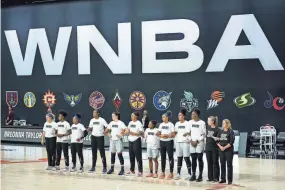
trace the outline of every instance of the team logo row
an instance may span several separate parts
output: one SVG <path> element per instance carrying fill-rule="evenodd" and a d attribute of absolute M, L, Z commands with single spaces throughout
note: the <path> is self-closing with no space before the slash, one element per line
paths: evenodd
<path fill-rule="evenodd" d="M 153 99 L 153 104 L 156 109 L 162 111 L 166 110 L 170 107 L 171 103 L 171 98 L 172 92 L 168 92 L 160 90 L 154 94 Z M 195 108 L 199 108 L 199 100 L 194 96 L 192 92 L 188 91 L 184 91 L 183 97 L 180 101 L 180 107 L 186 109 L 189 113 Z M 145 107 L 146 103 L 146 98 L 145 94 L 140 91 L 135 91 L 130 94 L 129 99 L 129 103 L 131 108 L 135 110 L 141 110 Z M 256 102 L 255 98 L 249 93 L 245 93 L 233 99 L 234 104 L 239 108 L 242 108 L 254 105 Z M 264 102 L 264 106 L 267 108 L 273 108 L 278 111 L 283 110 L 285 106 L 285 102 L 283 98 L 279 97 L 274 97 L 267 91 L 269 99 Z M 102 93 L 98 91 L 93 91 L 89 97 L 89 104 L 92 108 L 97 109 L 101 109 L 105 102 L 105 98 Z M 221 91 L 213 91 L 210 98 L 207 102 L 207 110 L 218 107 L 225 97 L 225 93 Z M 42 100 L 45 106 L 49 108 L 53 107 L 56 103 L 56 95 L 52 92 L 49 89 L 44 95 Z M 75 95 L 63 93 L 63 96 L 66 102 L 72 107 L 76 106 L 82 98 L 82 93 Z M 6 91 L 6 103 L 11 106 L 15 108 L 18 103 L 18 91 Z M 36 102 L 36 96 L 31 92 L 27 92 L 24 96 L 24 104 L 29 108 L 35 107 Z M 112 101 L 116 109 L 118 111 L 122 103 L 122 99 L 117 89 Z"/>

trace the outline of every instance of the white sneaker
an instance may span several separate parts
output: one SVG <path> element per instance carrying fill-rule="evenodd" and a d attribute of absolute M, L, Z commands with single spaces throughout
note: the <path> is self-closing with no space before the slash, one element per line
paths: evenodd
<path fill-rule="evenodd" d="M 50 166 L 49 166 L 45 169 L 47 170 L 51 170 L 54 169 Z"/>
<path fill-rule="evenodd" d="M 184 179 L 189 181 L 191 177 L 192 176 L 189 176 Z"/>
<path fill-rule="evenodd" d="M 181 179 L 181 175 L 179 174 L 177 174 L 174 178 L 174 180 L 178 180 Z"/>
<path fill-rule="evenodd" d="M 63 170 L 63 172 L 68 172 L 69 171 L 69 167 L 67 165 Z"/>
<path fill-rule="evenodd" d="M 61 169 L 60 168 L 59 166 L 56 166 L 52 168 L 53 171 L 57 171 Z"/>
<path fill-rule="evenodd" d="M 82 173 L 84 172 L 84 171 L 83 167 L 80 167 L 79 171 L 77 172 Z"/>
<path fill-rule="evenodd" d="M 70 171 L 70 172 L 74 172 L 77 171 L 76 167 L 73 166 L 71 170 Z"/>

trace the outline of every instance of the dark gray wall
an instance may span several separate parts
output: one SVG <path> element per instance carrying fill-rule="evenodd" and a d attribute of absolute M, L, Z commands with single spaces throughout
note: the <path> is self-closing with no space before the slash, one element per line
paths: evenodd
<path fill-rule="evenodd" d="M 43 124 L 46 109 L 42 101 L 43 93 L 50 89 L 56 94 L 57 102 L 53 110 L 65 109 L 70 113 L 79 112 L 83 114 L 83 123 L 87 124 L 92 115 L 92 109 L 88 104 L 89 95 L 96 90 L 102 92 L 106 99 L 105 105 L 101 110 L 106 120 L 110 121 L 111 117 L 110 113 L 115 110 L 112 101 L 117 88 L 123 100 L 120 110 L 123 121 L 128 122 L 131 111 L 128 100 L 130 93 L 139 89 L 147 95 L 147 108 L 150 114 L 150 119 L 160 120 L 162 112 L 155 109 L 152 102 L 153 96 L 157 90 L 173 91 L 170 109 L 174 114 L 173 120 L 176 121 L 176 115 L 180 108 L 180 103 L 184 90 L 189 90 L 198 98 L 203 119 L 214 114 L 222 119 L 227 118 L 232 121 L 233 128 L 242 131 L 251 131 L 258 128 L 264 124 L 269 123 L 284 131 L 285 115 L 285 109 L 278 111 L 264 107 L 264 101 L 268 99 L 267 90 L 275 97 L 279 96 L 285 98 L 285 71 L 264 71 L 258 59 L 230 60 L 224 72 L 209 73 L 205 72 L 229 20 L 231 15 L 248 14 L 254 14 L 263 31 L 283 66 L 285 68 L 285 0 L 279 0 L 268 1 L 264 0 L 246 0 L 232 1 L 224 0 L 214 1 L 202 0 L 198 1 L 190 0 L 110 0 L 94 2 L 76 2 L 7 8 L 2 9 L 1 15 L 2 25 L 1 37 L 2 67 L 1 71 L 2 77 L 1 91 L 2 99 L 2 118 L 6 115 L 7 109 L 5 98 L 5 91 L 14 90 L 19 91 L 19 102 L 14 111 L 18 117 L 26 118 L 30 123 Z M 141 21 L 160 20 L 166 19 L 190 19 L 197 23 L 200 29 L 200 35 L 196 44 L 204 51 L 204 61 L 202 66 L 194 72 L 174 74 L 142 74 Z M 32 76 L 17 76 L 4 32 L 6 30 L 16 30 L 18 35 L 22 52 L 25 52 L 29 28 L 45 28 L 53 54 L 58 33 L 58 28 L 63 26 L 73 26 L 62 76 L 46 76 L 44 70 L 41 57 L 37 49 L 37 52 Z M 126 75 L 113 75 L 95 49 L 91 48 L 91 75 L 78 76 L 77 45 L 77 37 L 76 26 L 83 25 L 95 25 L 101 32 L 116 52 L 118 47 L 117 34 L 117 23 L 131 22 L 132 36 L 132 74 Z M 240 109 L 235 106 L 232 99 L 246 92 L 250 92 L 257 102 L 253 106 Z M 211 92 L 217 89 L 223 91 L 227 95 L 217 108 L 206 110 L 207 102 L 210 98 Z M 72 108 L 67 104 L 63 98 L 62 92 L 73 94 L 84 93 L 81 101 L 76 107 Z M 30 109 L 23 104 L 23 95 L 29 91 L 34 92 L 37 98 L 37 103 L 35 107 Z M 239 39 L 238 44 L 249 44 L 244 33 Z"/>

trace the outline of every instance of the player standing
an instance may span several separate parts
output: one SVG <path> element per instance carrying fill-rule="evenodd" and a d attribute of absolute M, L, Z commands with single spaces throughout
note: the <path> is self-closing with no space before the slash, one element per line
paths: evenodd
<path fill-rule="evenodd" d="M 142 147 L 141 138 L 143 135 L 144 134 L 144 130 L 141 122 L 138 120 L 139 114 L 138 112 L 133 112 L 131 115 L 131 120 L 133 121 L 130 121 L 125 133 L 125 134 L 129 134 L 128 138 L 129 142 L 129 146 L 130 166 L 130 171 L 126 173 L 128 175 L 135 174 L 135 159 L 137 160 L 138 166 L 138 177 L 142 177 L 143 170 L 142 159 Z"/>
<path fill-rule="evenodd" d="M 107 166 L 105 152 L 104 146 L 105 148 L 104 139 L 104 132 L 108 125 L 105 119 L 101 117 L 100 116 L 100 111 L 98 110 L 94 110 L 93 112 L 93 116 L 94 118 L 90 120 L 88 131 L 92 131 L 91 139 L 92 155 L 92 166 L 88 173 L 91 173 L 95 171 L 95 170 L 97 159 L 97 149 L 99 149 L 101 158 L 102 159 L 103 169 L 102 173 L 105 174 L 107 171 Z"/>
<path fill-rule="evenodd" d="M 118 175 L 123 175 L 125 174 L 124 167 L 124 159 L 122 154 L 123 148 L 123 143 L 122 138 L 125 132 L 126 127 L 124 123 L 121 121 L 120 120 L 120 113 L 118 112 L 114 112 L 113 114 L 112 112 L 112 117 L 113 121 L 109 123 L 109 124 L 105 132 L 106 133 L 109 135 L 110 139 L 110 143 L 111 161 L 111 167 L 107 174 L 111 174 L 114 173 L 114 168 L 116 153 L 118 154 L 118 157 L 120 161 L 121 167 L 121 169 Z"/>
<path fill-rule="evenodd" d="M 55 168 L 56 150 L 56 134 L 57 124 L 53 121 L 54 119 L 53 114 L 50 113 L 46 115 L 46 121 L 43 128 L 43 132 L 41 142 L 42 145 L 46 145 L 46 148 L 48 160 L 48 167 L 45 169 L 48 170 L 52 170 L 54 166 Z"/>
<path fill-rule="evenodd" d="M 194 109 L 191 114 L 192 120 L 189 121 L 190 129 L 190 135 L 191 133 L 190 140 L 190 152 L 192 160 L 192 169 L 193 173 L 190 179 L 190 181 L 195 181 L 200 182 L 203 180 L 202 177 L 204 164 L 203 161 L 204 142 L 204 138 L 206 134 L 206 125 L 204 121 L 199 118 L 200 114 L 200 110 L 198 109 Z M 196 178 L 197 159 L 198 159 L 199 165 L 199 175 L 196 181 Z"/>
<path fill-rule="evenodd" d="M 188 123 L 185 119 L 185 116 L 187 111 L 184 109 L 183 109 L 179 112 L 178 116 L 178 120 L 180 120 L 175 124 L 175 128 L 174 128 L 176 136 L 176 155 L 178 160 L 177 165 L 177 175 L 175 178 L 175 180 L 177 180 L 181 178 L 181 171 L 183 160 L 183 156 L 186 163 L 188 171 L 189 177 L 186 179 L 190 179 L 191 175 L 191 170 L 190 151 L 190 146 L 189 135 L 190 127 Z"/>
<path fill-rule="evenodd" d="M 73 168 L 72 166 L 71 172 L 73 172 L 77 170 L 76 167 L 76 155 L 78 154 L 79 159 L 80 163 L 80 168 L 78 172 L 81 173 L 84 171 L 83 164 L 84 164 L 83 149 L 83 140 L 87 135 L 88 134 L 87 131 L 83 125 L 84 124 L 79 123 L 80 118 L 81 120 L 81 115 L 79 114 L 75 114 L 73 118 L 73 124 L 71 127 L 72 134 L 71 135 L 71 149 Z"/>

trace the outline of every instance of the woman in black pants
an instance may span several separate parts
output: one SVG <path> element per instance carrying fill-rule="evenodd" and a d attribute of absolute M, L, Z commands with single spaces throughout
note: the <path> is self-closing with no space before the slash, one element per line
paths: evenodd
<path fill-rule="evenodd" d="M 48 160 L 48 167 L 45 169 L 47 170 L 51 170 L 55 167 L 56 151 L 56 133 L 57 125 L 54 121 L 53 122 L 54 118 L 53 114 L 47 114 L 46 117 L 46 122 L 44 125 L 42 137 L 41 142 L 42 145 L 46 145 L 46 148 Z"/>
<path fill-rule="evenodd" d="M 141 122 L 137 120 L 139 116 L 139 112 L 135 112 L 131 114 L 131 120 L 133 121 L 130 121 L 128 126 L 125 132 L 125 134 L 129 134 L 128 138 L 129 142 L 129 147 L 130 167 L 130 171 L 125 174 L 130 175 L 134 175 L 135 173 L 135 160 L 137 160 L 138 168 L 138 177 L 142 177 L 143 169 L 142 159 L 142 155 L 141 138 L 144 134 L 143 126 Z"/>
<path fill-rule="evenodd" d="M 228 119 L 224 119 L 226 120 L 223 120 L 223 130 L 220 131 L 217 137 L 219 138 L 219 144 L 218 142 L 220 160 L 221 166 L 221 181 L 218 183 L 226 183 L 226 163 L 227 165 L 227 170 L 228 184 L 232 184 L 233 176 L 233 165 L 232 165 L 234 149 L 233 146 L 235 138 L 233 130 L 231 128 L 231 124 L 229 120 Z"/>
<path fill-rule="evenodd" d="M 208 119 L 208 126 L 206 130 L 206 145 L 205 149 L 206 151 L 206 155 L 208 166 L 208 182 L 219 182 L 219 177 L 220 171 L 218 159 L 219 157 L 219 153 L 217 143 L 216 145 L 217 136 L 220 130 L 218 127 L 218 117 L 210 116 Z"/>
<path fill-rule="evenodd" d="M 175 135 L 174 131 L 174 127 L 173 123 L 169 122 L 169 118 L 172 115 L 170 111 L 169 111 L 164 114 L 163 114 L 162 118 L 163 122 L 159 125 L 157 136 L 161 137 L 160 138 L 160 143 L 161 163 L 161 168 L 162 172 L 159 178 L 164 180 L 165 176 L 166 157 L 166 153 L 168 154 L 170 169 L 170 173 L 167 177 L 167 179 L 173 179 L 173 175 L 174 161 L 173 157 L 174 151 L 174 143 L 173 138 Z"/>
<path fill-rule="evenodd" d="M 83 166 L 84 162 L 83 151 L 83 141 L 84 137 L 86 137 L 88 133 L 84 126 L 80 123 L 79 122 L 81 115 L 79 114 L 75 114 L 75 115 L 73 118 L 73 124 L 71 127 L 71 132 L 72 130 L 71 137 L 71 149 L 73 168 L 72 166 L 71 172 L 75 172 L 77 170 L 76 167 L 76 159 L 77 153 L 79 158 L 80 164 L 80 168 L 78 172 L 80 173 L 84 172 Z"/>

